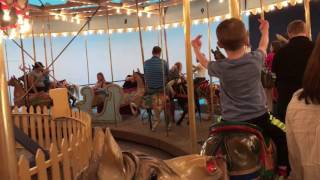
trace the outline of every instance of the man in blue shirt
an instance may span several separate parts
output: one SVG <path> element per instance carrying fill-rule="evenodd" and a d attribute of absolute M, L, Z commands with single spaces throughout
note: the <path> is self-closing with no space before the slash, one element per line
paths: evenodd
<path fill-rule="evenodd" d="M 160 58 L 161 54 L 161 48 L 157 46 L 155 46 L 152 51 L 152 53 L 153 57 L 145 62 L 144 65 L 144 75 L 147 88 L 147 93 L 149 94 L 153 94 L 159 92 L 163 92 L 166 82 L 168 74 L 168 63 Z"/>
<path fill-rule="evenodd" d="M 161 109 L 163 105 L 162 103 L 166 103 L 167 102 L 162 102 L 163 98 L 161 94 L 164 93 L 168 75 L 168 63 L 160 58 L 161 54 L 161 48 L 157 46 L 155 46 L 152 51 L 152 53 L 153 57 L 145 62 L 144 65 L 144 77 L 145 79 L 147 96 L 145 100 L 145 105 L 150 108 L 147 108 L 147 110 L 149 115 L 151 114 L 151 110 L 153 105 L 153 101 L 154 101 L 158 102 L 159 106 L 160 107 L 154 108 L 155 114 L 154 119 L 155 117 L 155 122 L 152 126 L 152 131 L 155 131 L 156 127 L 159 125 L 160 121 L 160 117 Z M 167 117 L 165 119 L 167 126 L 167 128 L 170 129 L 171 125 Z"/>

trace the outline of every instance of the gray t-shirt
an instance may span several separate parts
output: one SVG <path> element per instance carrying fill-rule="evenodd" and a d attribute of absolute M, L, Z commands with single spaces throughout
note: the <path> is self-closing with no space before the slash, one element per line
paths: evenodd
<path fill-rule="evenodd" d="M 215 61 L 210 62 L 208 65 L 208 72 L 210 76 L 214 76 L 219 78 L 221 87 L 220 96 L 221 103 L 222 109 L 222 119 L 229 121 L 243 121 L 252 119 L 260 116 L 267 112 L 266 101 L 266 97 L 261 81 L 261 72 L 264 61 L 265 55 L 262 51 L 258 50 L 246 54 L 239 59 L 231 60 L 226 59 Z"/>

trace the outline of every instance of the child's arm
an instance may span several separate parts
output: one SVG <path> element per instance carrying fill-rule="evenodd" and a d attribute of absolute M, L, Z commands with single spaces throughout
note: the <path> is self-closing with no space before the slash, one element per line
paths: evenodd
<path fill-rule="evenodd" d="M 204 57 L 200 50 L 201 48 L 201 44 L 202 46 L 201 40 L 200 40 L 202 36 L 200 35 L 198 35 L 193 41 L 192 39 L 192 44 L 194 51 L 195 54 L 197 59 L 198 59 L 200 64 L 206 68 L 207 68 L 209 62 L 206 58 L 205 55 Z"/>
<path fill-rule="evenodd" d="M 269 42 L 269 22 L 265 20 L 260 19 L 259 22 L 260 22 L 260 26 L 261 38 L 259 43 L 259 47 L 260 48 L 257 48 L 266 54 Z"/>

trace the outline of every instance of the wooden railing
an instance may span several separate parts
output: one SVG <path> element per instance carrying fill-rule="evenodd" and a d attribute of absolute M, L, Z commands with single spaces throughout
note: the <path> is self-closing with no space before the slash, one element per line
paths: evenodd
<path fill-rule="evenodd" d="M 35 178 L 40 180 L 47 179 L 57 180 L 64 179 L 64 180 L 75 179 L 80 175 L 82 171 L 86 169 L 88 165 L 91 152 L 92 131 L 91 128 L 91 117 L 87 113 L 81 112 L 72 112 L 69 117 L 63 117 L 55 119 L 52 119 L 50 113 L 47 108 L 40 109 L 39 107 L 35 109 L 32 107 L 28 109 L 24 107 L 19 109 L 15 107 L 12 111 L 12 117 L 15 125 L 31 138 L 33 140 L 37 142 L 40 146 L 49 151 L 49 159 L 46 159 L 44 152 L 38 148 L 35 158 L 35 167 L 30 167 L 29 161 L 24 154 L 19 157 L 18 168 L 19 178 L 22 180 L 30 180 Z M 21 148 L 18 144 L 16 148 Z"/>

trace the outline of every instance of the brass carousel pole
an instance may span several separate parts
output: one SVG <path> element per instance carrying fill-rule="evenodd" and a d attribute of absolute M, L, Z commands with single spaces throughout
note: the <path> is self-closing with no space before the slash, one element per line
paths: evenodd
<path fill-rule="evenodd" d="M 209 5 L 209 1 L 207 1 L 206 5 L 207 17 L 208 21 L 207 26 L 208 42 L 208 55 L 209 61 L 212 61 L 211 48 L 211 27 L 210 18 Z M 209 116 L 210 118 L 214 111 L 213 100 L 213 93 L 211 89 L 211 88 L 210 89 L 210 100 L 211 108 L 209 112 L 210 112 L 210 114 Z M 209 85 L 210 88 L 212 84 L 213 82 L 211 75 L 209 78 L 210 82 L 210 87 Z"/>
<path fill-rule="evenodd" d="M 264 20 L 265 18 L 265 14 L 263 6 L 264 6 L 264 0 L 260 0 L 260 4 L 261 14 L 261 19 Z"/>
<path fill-rule="evenodd" d="M 6 65 L 7 78 L 11 77 L 10 76 L 9 67 L 9 63 L 7 51 L 7 44 L 5 40 L 4 42 L 4 46 L 5 50 L 4 48 L 5 53 Z M 8 89 L 9 99 L 10 105 L 12 105 L 11 98 L 11 94 L 9 86 Z"/>
<path fill-rule="evenodd" d="M 307 36 L 311 39 L 312 39 L 311 24 L 310 8 L 310 0 L 304 0 L 304 5 L 305 15 L 305 19 L 307 32 Z"/>
<path fill-rule="evenodd" d="M 163 28 L 164 42 L 164 43 L 166 55 L 167 63 L 169 64 L 168 48 L 167 43 L 167 32 L 165 27 L 167 26 L 165 26 L 166 22 L 166 12 L 165 8 L 162 7 L 162 16 L 163 20 L 162 21 L 164 30 Z"/>
<path fill-rule="evenodd" d="M 50 51 L 51 57 L 52 73 L 52 74 L 55 79 L 55 70 L 54 65 L 53 61 L 54 63 L 53 50 L 52 39 L 51 32 L 50 17 L 49 15 L 47 21 L 49 39 Z"/>
<path fill-rule="evenodd" d="M 23 68 L 22 68 L 24 75 L 24 87 L 26 91 L 28 91 L 26 90 L 30 87 L 28 87 L 28 83 L 26 71 L 25 67 L 26 67 L 25 63 L 24 48 L 23 41 L 21 36 L 21 32 L 20 34 L 20 38 L 21 54 L 22 64 Z M 27 94 L 25 101 L 26 105 L 29 106 L 29 95 Z"/>
<path fill-rule="evenodd" d="M 144 67 L 144 54 L 143 43 L 142 39 L 141 24 L 139 15 L 139 11 L 138 0 L 135 0 L 136 6 L 137 19 L 138 25 L 139 35 L 140 47 L 141 53 L 142 67 Z"/>
<path fill-rule="evenodd" d="M 8 99 L 8 87 L 7 80 L 5 72 L 5 66 L 3 53 L 2 38 L 0 41 L 0 158 L 3 163 L 0 167 L 0 175 L 1 179 L 10 180 L 18 180 L 17 171 L 17 159 L 15 151 L 15 140 L 13 131 L 13 127 Z"/>
<path fill-rule="evenodd" d="M 159 33 L 160 45 L 158 45 L 162 48 L 160 49 L 163 49 L 163 40 L 162 25 L 162 11 L 161 0 L 159 2 Z M 162 54 L 162 59 L 163 57 L 163 52 Z"/>
<path fill-rule="evenodd" d="M 241 19 L 240 8 L 239 0 L 229 0 L 229 11 L 231 15 L 231 17 L 239 19 Z"/>
<path fill-rule="evenodd" d="M 33 54 L 33 60 L 35 64 L 36 61 L 36 51 L 35 44 L 34 29 L 34 20 L 32 20 L 32 26 L 31 30 L 32 36 L 32 40 Z"/>
<path fill-rule="evenodd" d="M 85 42 L 85 50 L 86 60 L 86 64 L 87 68 L 86 66 L 87 70 L 87 82 L 89 86 L 90 83 L 90 77 L 89 66 L 88 51 L 88 47 L 87 43 L 88 45 L 87 35 L 85 38 L 84 44 Z M 88 32 L 89 29 L 89 25 L 88 23 L 87 30 Z"/>
<path fill-rule="evenodd" d="M 112 60 L 112 56 L 111 41 L 110 27 L 109 24 L 109 14 L 108 9 L 107 7 L 106 18 L 107 33 L 108 37 L 108 43 L 109 57 L 110 67 L 111 73 L 111 77 L 113 83 L 114 81 L 113 67 Z"/>
<path fill-rule="evenodd" d="M 45 62 L 45 66 L 47 69 L 48 65 L 47 50 L 46 44 L 46 40 L 45 27 L 45 19 L 43 19 L 42 27 L 43 39 L 44 54 Z"/>
<path fill-rule="evenodd" d="M 192 154 L 197 152 L 197 137 L 196 128 L 195 115 L 194 88 L 193 79 L 192 74 L 193 76 L 192 67 L 192 63 L 191 42 L 190 32 L 191 28 L 190 5 L 190 0 L 183 0 L 183 13 L 184 27 L 185 43 L 186 63 L 187 73 L 188 93 L 188 100 L 189 124 L 189 128 L 190 128 L 189 132 L 190 136 Z"/>

